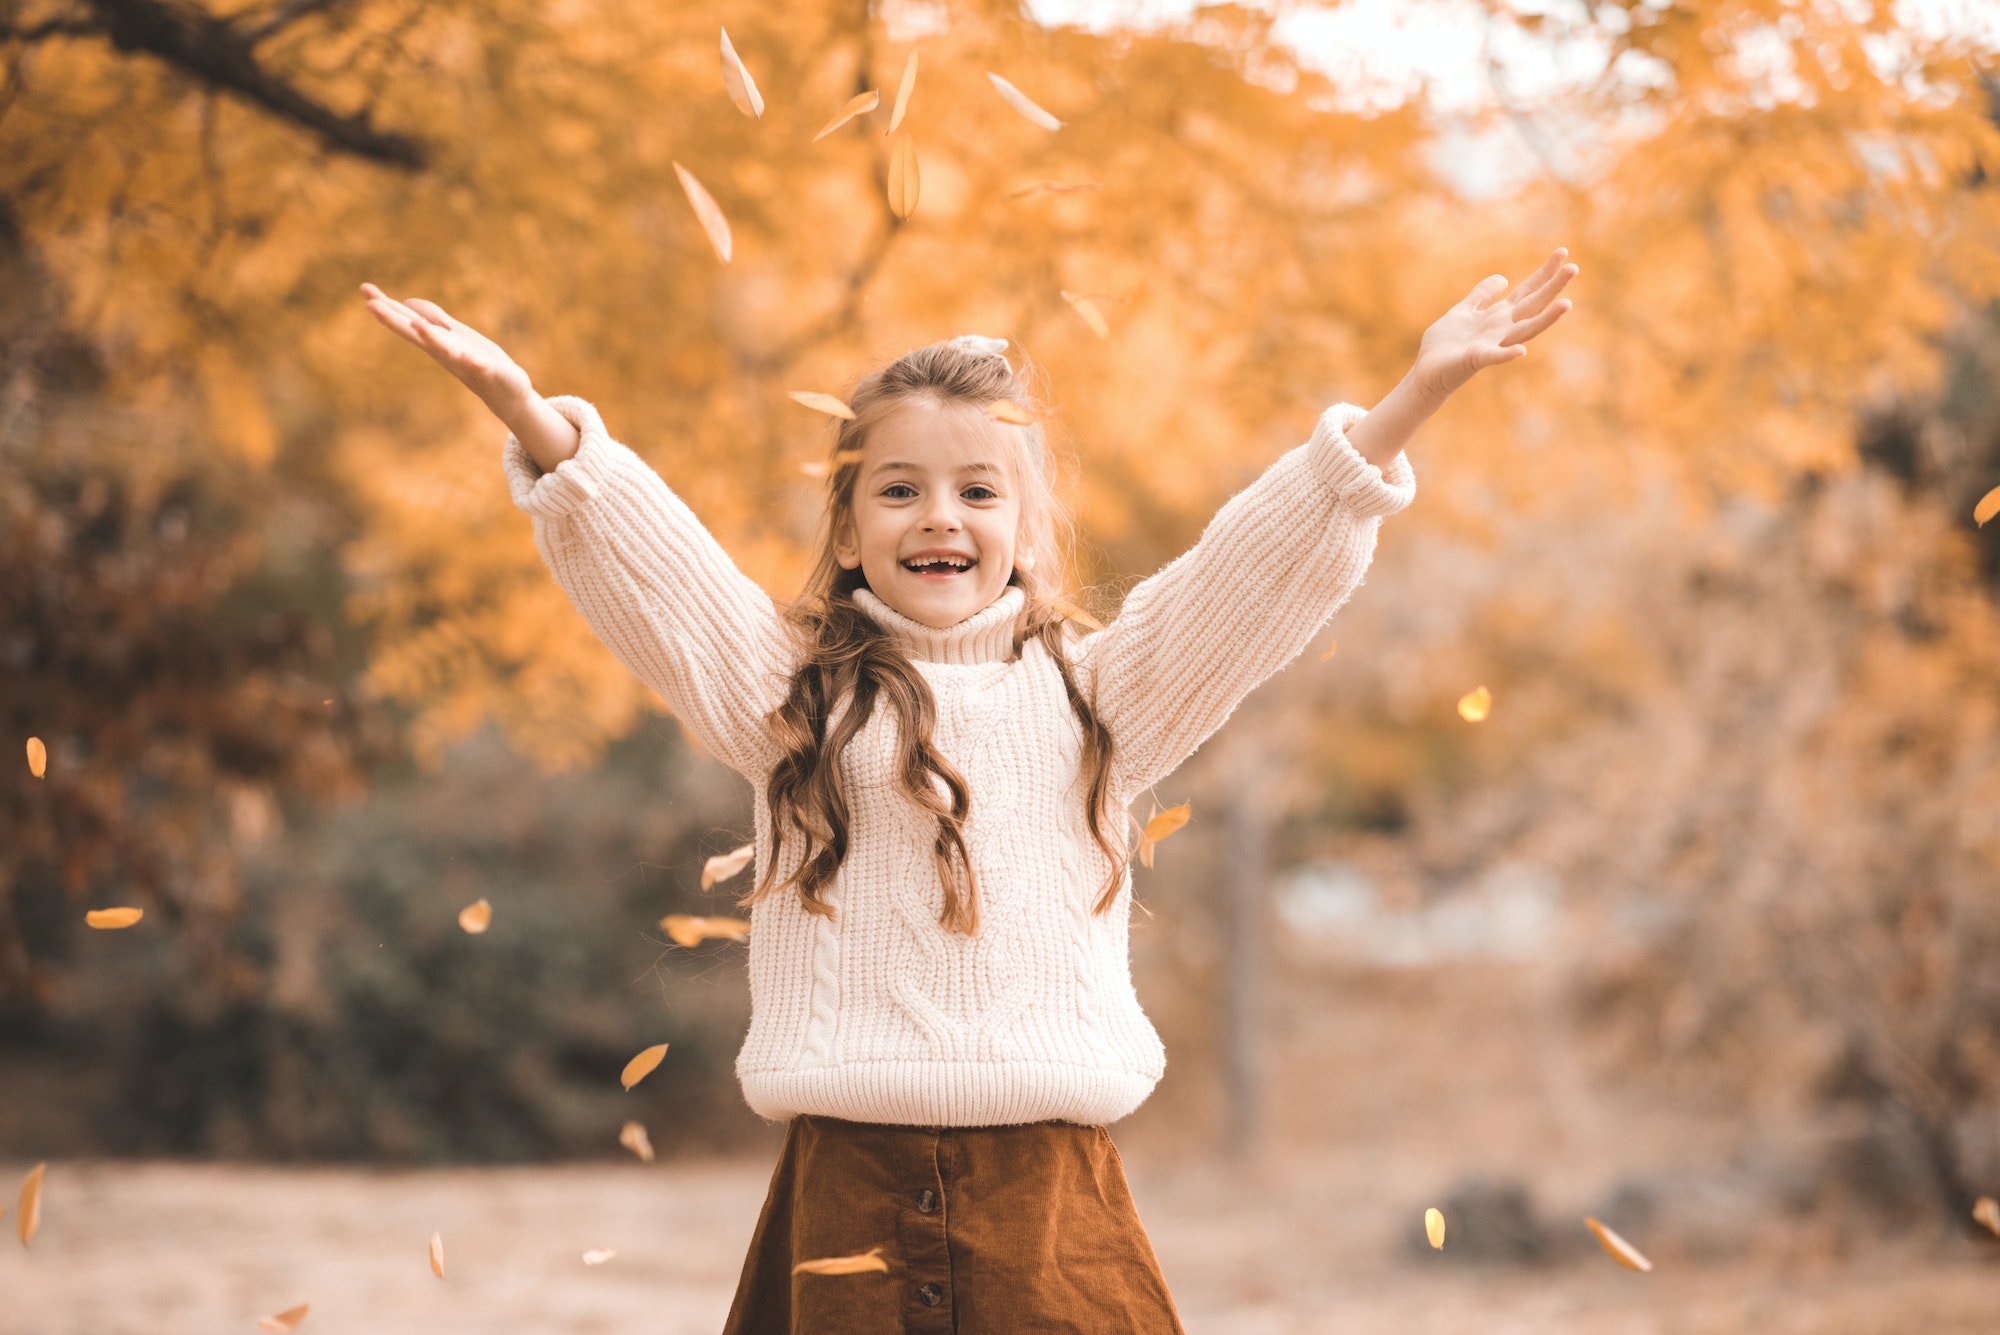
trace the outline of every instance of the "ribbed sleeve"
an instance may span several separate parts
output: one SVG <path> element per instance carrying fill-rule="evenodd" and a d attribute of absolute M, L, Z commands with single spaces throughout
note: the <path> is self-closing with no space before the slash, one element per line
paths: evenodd
<path fill-rule="evenodd" d="M 1194 547 L 1132 590 L 1112 625 L 1083 639 L 1080 655 L 1100 713 L 1114 740 L 1113 796 L 1122 803 L 1171 772 L 1223 723 L 1246 694 L 1303 650 L 1315 633 L 1358 587 L 1371 560 L 1381 520 L 1414 500 L 1415 480 L 1406 455 L 1399 453 L 1385 470 L 1366 460 L 1345 436 L 1366 410 L 1342 402 L 1324 412 L 1307 443 L 1286 454 L 1216 514 Z"/>
<path fill-rule="evenodd" d="M 609 436 L 594 405 L 576 396 L 556 396 L 547 401 L 580 431 L 577 453 L 545 474 L 512 433 L 503 447 L 503 465 L 513 503 L 532 517 L 537 547 L 553 575 L 600 639 L 633 674 L 655 689 L 707 750 L 752 778 L 769 771 L 776 753 L 762 722 L 781 699 L 798 660 L 772 599 L 744 574 L 661 477 L 630 449 Z"/>

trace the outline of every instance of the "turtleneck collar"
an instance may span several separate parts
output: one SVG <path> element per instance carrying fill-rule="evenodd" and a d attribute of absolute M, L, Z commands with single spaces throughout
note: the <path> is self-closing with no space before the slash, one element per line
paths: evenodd
<path fill-rule="evenodd" d="M 946 629 L 935 629 L 896 612 L 866 587 L 851 594 L 856 605 L 894 638 L 912 660 L 962 665 L 1010 661 L 1014 653 L 1014 632 L 1025 598 L 1019 587 L 1010 585 L 994 602 L 980 612 Z"/>

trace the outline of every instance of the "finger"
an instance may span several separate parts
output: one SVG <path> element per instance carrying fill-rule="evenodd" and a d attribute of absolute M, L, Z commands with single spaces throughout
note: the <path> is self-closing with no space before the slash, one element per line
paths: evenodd
<path fill-rule="evenodd" d="M 1506 289 L 1507 281 L 1503 274 L 1492 274 L 1478 283 L 1469 293 L 1467 301 L 1475 309 L 1485 309 Z"/>
<path fill-rule="evenodd" d="M 1563 265 L 1543 284 L 1512 303 L 1512 316 L 1517 322 L 1540 314 L 1580 271 L 1575 265 Z"/>
<path fill-rule="evenodd" d="M 1535 272 L 1521 282 L 1509 295 L 1508 300 L 1513 302 L 1534 291 L 1548 280 L 1557 270 L 1567 253 L 1566 248 L 1558 247 Z"/>
<path fill-rule="evenodd" d="M 1555 303 L 1536 317 L 1516 325 L 1501 342 L 1500 346 L 1505 347 L 1524 344 L 1544 331 L 1571 308 L 1571 303 L 1567 298 Z"/>
<path fill-rule="evenodd" d="M 408 305 L 434 324 L 449 329 L 460 328 L 459 322 L 434 303 L 424 299 L 413 298 Z"/>
<path fill-rule="evenodd" d="M 378 301 L 404 319 L 412 323 L 422 323 L 422 317 L 405 304 L 380 292 L 377 288 L 376 295 L 371 301 L 371 306 Z"/>

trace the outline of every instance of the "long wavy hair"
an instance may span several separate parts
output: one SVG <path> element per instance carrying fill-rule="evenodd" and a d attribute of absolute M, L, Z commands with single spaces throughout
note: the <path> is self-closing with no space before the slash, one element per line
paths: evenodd
<path fill-rule="evenodd" d="M 842 569 L 834 553 L 852 535 L 858 466 L 869 432 L 901 404 L 923 397 L 985 409 L 1005 399 L 1029 409 L 1037 422 L 1004 429 L 1015 448 L 1013 470 L 1022 501 L 1017 551 L 1033 554 L 1009 579 L 1026 597 L 1013 635 L 1016 658 L 1029 641 L 1039 641 L 1059 671 L 1082 734 L 1081 772 L 1088 830 L 1112 867 L 1093 912 L 1102 913 L 1114 903 L 1126 863 L 1125 841 L 1110 835 L 1111 735 L 1078 685 L 1066 646 L 1073 606 L 1061 600 L 1070 567 L 1068 518 L 1053 490 L 1041 418 L 1047 408 L 1031 387 L 1027 362 L 1017 373 L 999 356 L 943 341 L 913 350 L 863 379 L 848 400 L 855 417 L 840 422 L 828 468 L 829 494 L 814 566 L 802 594 L 785 612 L 806 656 L 769 723 L 784 753 L 768 779 L 772 847 L 745 905 L 795 885 L 807 912 L 832 915 L 826 895 L 849 849 L 850 811 L 838 774 L 842 753 L 880 707 L 894 718 L 902 794 L 936 821 L 933 861 L 943 889 L 942 926 L 971 936 L 979 929 L 979 892 L 964 832 L 973 799 L 963 777 L 932 743 L 937 704 L 927 682 L 885 629 L 861 610 L 851 595 L 866 584 L 863 571 Z M 795 837 L 802 845 L 797 869 L 781 882 L 776 875 L 783 852 Z"/>

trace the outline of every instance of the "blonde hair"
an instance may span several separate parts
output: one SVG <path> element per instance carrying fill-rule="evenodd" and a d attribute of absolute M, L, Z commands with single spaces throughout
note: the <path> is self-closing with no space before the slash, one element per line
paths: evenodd
<path fill-rule="evenodd" d="M 1026 361 L 1018 374 L 1001 356 L 948 341 L 917 348 L 864 378 L 848 398 L 855 417 L 840 422 L 829 468 L 829 494 L 815 562 L 800 597 L 785 611 L 806 655 L 769 723 L 784 753 L 768 780 L 772 846 L 746 905 L 795 885 L 808 912 L 831 915 L 825 895 L 847 853 L 849 810 L 839 779 L 840 755 L 881 704 L 895 716 L 901 786 L 908 797 L 937 821 L 933 860 L 945 894 L 939 922 L 948 929 L 973 935 L 979 924 L 978 887 L 963 833 L 973 800 L 963 778 L 932 743 L 937 705 L 928 684 L 888 632 L 862 611 L 851 595 L 866 583 L 862 571 L 843 569 L 835 553 L 851 534 L 861 451 L 871 431 L 896 407 L 919 397 L 982 408 L 1007 399 L 1028 409 L 1039 420 L 1004 432 L 1018 451 L 1013 463 L 1022 494 L 1017 550 L 1032 555 L 1030 565 L 1017 564 L 1008 581 L 1025 595 L 1013 637 L 1016 657 L 1029 640 L 1039 640 L 1056 664 L 1082 731 L 1087 826 L 1113 868 L 1093 911 L 1102 913 L 1114 902 L 1126 863 L 1124 845 L 1108 835 L 1112 738 L 1078 685 L 1067 653 L 1067 588 L 1071 557 L 1069 516 L 1051 484 L 1051 464 L 1040 419 L 1046 404 L 1031 388 Z M 776 880 L 781 852 L 794 835 L 804 844 L 797 870 L 782 882 Z"/>

